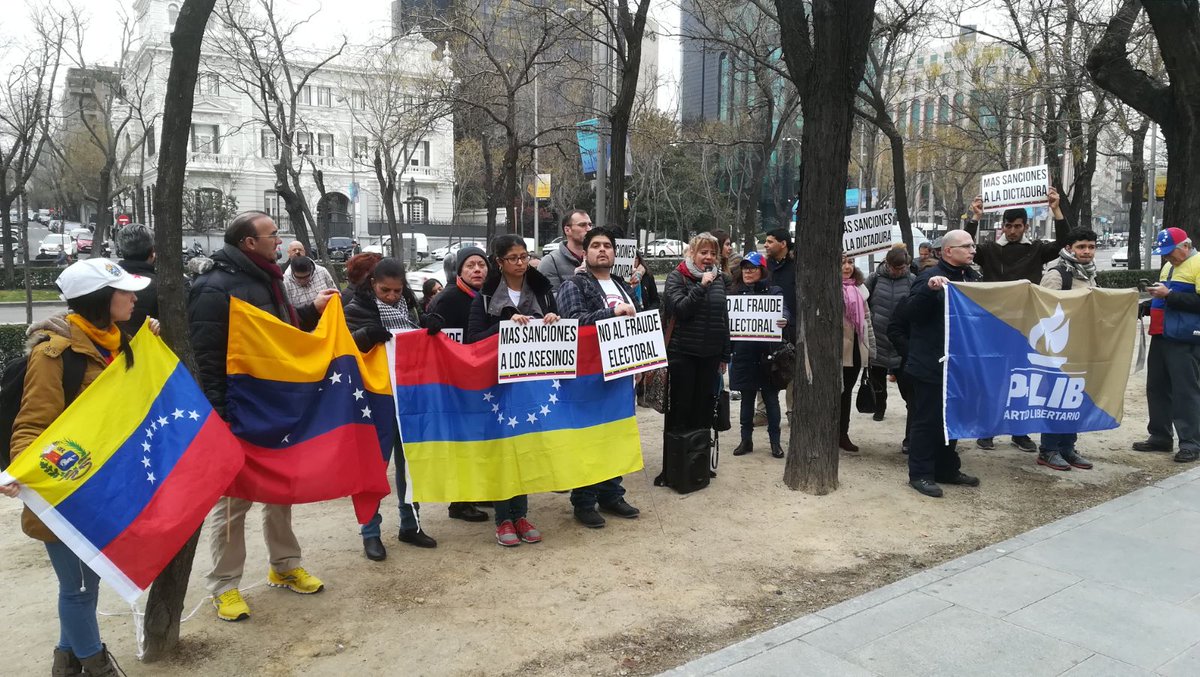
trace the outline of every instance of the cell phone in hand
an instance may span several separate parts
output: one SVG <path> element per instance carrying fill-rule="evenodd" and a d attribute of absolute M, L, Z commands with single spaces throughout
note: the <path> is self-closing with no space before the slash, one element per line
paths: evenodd
<path fill-rule="evenodd" d="M 1139 291 L 1146 291 L 1151 284 L 1148 279 L 1142 278 L 1138 280 L 1137 284 Z"/>

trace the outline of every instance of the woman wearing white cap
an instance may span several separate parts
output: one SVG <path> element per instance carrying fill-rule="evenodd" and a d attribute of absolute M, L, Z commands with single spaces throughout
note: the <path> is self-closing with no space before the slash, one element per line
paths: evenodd
<path fill-rule="evenodd" d="M 69 336 L 42 330 L 32 334 L 20 410 L 13 424 L 11 456 L 14 460 L 58 417 L 75 397 L 92 383 L 120 351 L 130 366 L 134 359 L 127 336 L 116 325 L 131 318 L 137 294 L 149 284 L 149 278 L 132 275 L 108 259 L 92 258 L 70 265 L 56 280 L 70 311 L 66 318 Z M 44 542 L 59 583 L 60 638 L 54 652 L 53 675 L 115 675 L 117 670 L 100 638 L 96 614 L 99 578 L 26 508 L 22 516 L 22 529 L 28 536 Z M 0 493 L 10 497 L 18 496 L 19 485 L 0 486 Z M 157 334 L 159 323 L 151 318 L 150 329 Z M 72 382 L 70 372 L 80 387 L 63 384 Z"/>

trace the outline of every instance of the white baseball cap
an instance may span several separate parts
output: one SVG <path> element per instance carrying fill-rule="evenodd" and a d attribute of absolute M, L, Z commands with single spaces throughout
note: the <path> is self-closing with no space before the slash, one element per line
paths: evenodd
<path fill-rule="evenodd" d="M 66 299 L 77 298 L 99 290 L 105 287 L 134 292 L 145 289 L 150 283 L 150 278 L 131 274 L 112 261 L 102 258 L 89 258 L 72 264 L 65 269 L 55 281 Z"/>

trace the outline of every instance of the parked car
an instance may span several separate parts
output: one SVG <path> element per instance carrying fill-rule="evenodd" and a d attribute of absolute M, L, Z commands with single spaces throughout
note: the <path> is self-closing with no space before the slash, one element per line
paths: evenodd
<path fill-rule="evenodd" d="M 346 261 L 349 257 L 353 255 L 354 243 L 353 239 L 348 237 L 332 237 L 326 242 L 330 257 L 334 261 Z"/>
<path fill-rule="evenodd" d="M 434 260 L 440 261 L 444 259 L 449 249 L 449 245 L 445 246 L 439 247 L 430 252 L 430 254 Z"/>
<path fill-rule="evenodd" d="M 63 230 L 63 221 L 58 219 L 52 219 L 46 222 L 49 232 L 54 233 L 61 233 Z"/>
<path fill-rule="evenodd" d="M 1115 252 L 1111 257 L 1110 262 L 1113 268 L 1121 267 L 1125 268 L 1129 268 L 1128 251 L 1127 247 L 1122 247 Z M 1152 271 L 1157 271 L 1161 269 L 1162 263 L 1160 256 L 1152 256 L 1151 263 L 1151 267 Z M 1150 275 L 1151 279 L 1155 279 L 1157 275 Z"/>
<path fill-rule="evenodd" d="M 686 245 L 682 241 L 671 239 L 663 238 L 654 240 L 647 244 L 645 250 L 648 256 L 656 256 L 660 257 L 671 256 L 682 256 Z"/>
<path fill-rule="evenodd" d="M 48 234 L 39 244 L 39 246 L 37 258 L 44 260 L 57 258 L 60 252 L 65 252 L 68 257 L 75 257 L 78 252 L 76 241 L 68 234 Z"/>
<path fill-rule="evenodd" d="M 542 257 L 549 256 L 549 255 L 560 247 L 564 238 L 560 236 L 547 243 L 542 247 Z"/>
<path fill-rule="evenodd" d="M 443 264 L 439 262 L 433 262 L 422 268 L 407 273 L 406 280 L 410 288 L 419 296 L 425 281 L 431 278 L 436 279 L 444 285 L 446 284 L 446 277 Z"/>
<path fill-rule="evenodd" d="M 51 210 L 47 209 L 39 209 L 35 217 L 38 222 L 44 225 L 48 225 L 52 219 Z"/>
<path fill-rule="evenodd" d="M 463 241 L 435 249 L 428 253 L 437 261 L 442 261 L 448 256 L 455 256 L 459 250 L 465 247 L 477 247 L 486 251 L 486 243 L 475 241 Z M 420 239 L 426 237 L 422 234 L 418 234 L 418 247 L 420 244 Z M 418 248 L 418 255 L 420 259 L 424 259 Z M 385 237 L 384 244 L 388 244 Z"/>
<path fill-rule="evenodd" d="M 84 254 L 93 255 L 94 232 L 86 228 L 71 230 L 70 236 L 75 240 L 78 252 Z M 107 242 L 103 242 L 96 254 L 100 256 L 109 256 L 110 250 Z"/>

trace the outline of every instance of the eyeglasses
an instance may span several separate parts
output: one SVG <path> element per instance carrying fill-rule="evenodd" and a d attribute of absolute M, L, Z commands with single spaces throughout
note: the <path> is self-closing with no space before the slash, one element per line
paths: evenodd
<path fill-rule="evenodd" d="M 278 231 L 275 231 L 267 235 L 256 235 L 246 236 L 255 239 L 263 238 L 267 238 L 277 240 L 283 240 L 278 235 Z"/>
<path fill-rule="evenodd" d="M 531 258 L 530 254 L 523 254 L 519 255 L 514 255 L 501 258 L 501 260 L 511 264 L 527 263 Z"/>
<path fill-rule="evenodd" d="M 964 245 L 957 245 L 946 247 L 944 248 L 949 249 L 955 249 L 960 248 L 972 250 L 977 250 L 977 244 L 966 244 Z"/>

